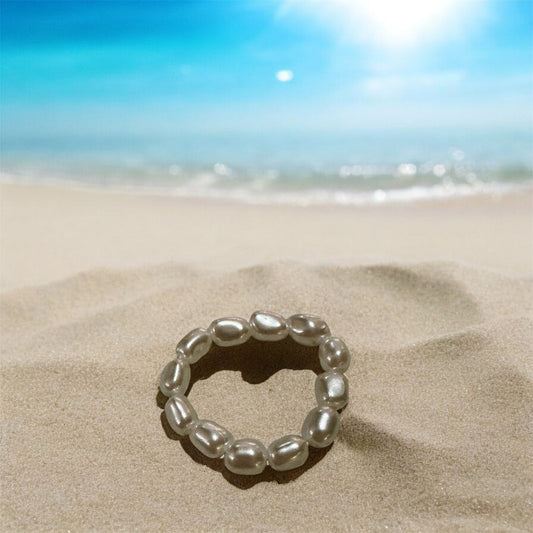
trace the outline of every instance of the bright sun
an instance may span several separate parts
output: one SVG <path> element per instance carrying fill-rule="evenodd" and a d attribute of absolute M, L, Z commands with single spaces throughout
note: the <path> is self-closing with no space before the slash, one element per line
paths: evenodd
<path fill-rule="evenodd" d="M 285 6 L 288 10 L 297 7 L 327 23 L 331 24 L 342 32 L 342 37 L 357 41 L 369 42 L 376 45 L 388 47 L 410 46 L 427 41 L 445 39 L 455 33 L 464 18 L 465 11 L 473 4 L 478 3 L 467 0 L 288 0 Z"/>
<path fill-rule="evenodd" d="M 350 2 L 342 2 L 351 6 L 354 11 L 353 15 L 360 16 L 367 21 L 370 37 L 385 45 L 407 45 L 414 44 L 429 37 L 436 32 L 446 32 L 448 24 L 453 21 L 453 16 L 457 15 L 459 0 L 440 0 L 436 1 L 426 0 L 354 0 Z"/>

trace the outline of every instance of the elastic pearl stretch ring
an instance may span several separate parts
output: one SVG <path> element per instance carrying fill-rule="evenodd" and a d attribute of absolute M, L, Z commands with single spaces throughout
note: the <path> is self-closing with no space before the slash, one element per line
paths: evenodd
<path fill-rule="evenodd" d="M 177 357 L 165 366 L 161 374 L 160 385 L 161 392 L 168 397 L 165 407 L 165 413 L 168 423 L 175 433 L 182 436 L 188 435 L 192 444 L 208 458 L 223 458 L 225 467 L 232 473 L 244 475 L 261 474 L 268 464 L 275 471 L 287 471 L 301 466 L 306 462 L 309 452 L 308 447 L 323 448 L 331 444 L 338 433 L 340 422 L 338 411 L 348 403 L 348 381 L 344 374 L 350 363 L 350 353 L 345 343 L 339 338 L 331 335 L 327 323 L 316 315 L 296 314 L 286 319 L 276 313 L 265 311 L 255 311 L 249 321 L 238 317 L 221 318 L 214 320 L 207 329 L 198 328 L 191 331 L 180 340 L 176 348 Z M 320 364 L 324 372 L 318 375 L 315 382 L 315 394 L 318 405 L 309 412 L 303 423 L 300 435 L 288 435 L 275 440 L 266 448 L 259 440 L 251 438 L 235 439 L 229 431 L 212 421 L 199 418 L 185 394 L 190 382 L 192 364 L 208 353 L 213 343 L 222 347 L 235 346 L 245 343 L 252 337 L 260 341 L 275 342 L 289 336 L 298 343 L 307 346 L 318 346 Z"/>

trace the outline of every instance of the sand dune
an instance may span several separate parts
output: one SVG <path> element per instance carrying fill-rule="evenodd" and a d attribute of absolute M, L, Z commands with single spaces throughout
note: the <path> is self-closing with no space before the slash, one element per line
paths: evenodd
<path fill-rule="evenodd" d="M 0 296 L 3 347 L 2 406 L 3 467 L 2 529 L 7 530 L 152 530 L 289 529 L 314 531 L 337 530 L 528 530 L 531 526 L 532 379 L 531 281 L 447 262 L 346 267 L 313 266 L 292 262 L 275 262 L 227 272 L 216 272 L 170 264 L 127 270 L 92 270 L 52 284 L 9 291 Z M 255 478 L 240 478 L 223 471 L 219 461 L 201 460 L 187 440 L 179 440 L 168 427 L 162 413 L 157 381 L 159 372 L 172 355 L 177 339 L 191 329 L 224 314 L 246 316 L 261 307 L 287 314 L 302 311 L 320 313 L 352 349 L 353 363 L 349 371 L 352 399 L 343 414 L 341 432 L 331 449 L 313 453 L 307 465 L 290 474 L 276 474 L 269 470 Z M 253 436 L 266 441 L 300 429 L 302 419 L 313 404 L 313 376 L 318 370 L 314 349 L 301 347 L 287 340 L 275 345 L 252 341 L 236 349 L 215 349 L 194 368 L 190 396 L 201 417 L 212 418 L 231 429 L 236 437 Z"/>

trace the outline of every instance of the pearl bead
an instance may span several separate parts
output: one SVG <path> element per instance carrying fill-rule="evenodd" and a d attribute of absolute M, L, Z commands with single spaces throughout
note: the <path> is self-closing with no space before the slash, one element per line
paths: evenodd
<path fill-rule="evenodd" d="M 245 319 L 237 317 L 231 317 L 227 318 L 221 318 L 213 321 L 209 327 L 209 331 L 212 336 L 213 342 L 219 346 L 224 347 L 233 346 L 245 343 L 250 338 L 251 334 L 249 323 Z"/>
<path fill-rule="evenodd" d="M 233 473 L 243 475 L 253 475 L 260 474 L 265 469 L 267 462 L 267 451 L 264 445 L 259 441 L 255 439 L 240 439 L 234 441 L 228 448 L 224 456 L 224 463 L 226 468 Z"/>
<path fill-rule="evenodd" d="M 161 392 L 166 396 L 170 396 L 173 394 L 184 394 L 189 384 L 190 380 L 191 372 L 189 364 L 182 359 L 174 359 L 166 365 L 161 374 L 160 385 Z"/>
<path fill-rule="evenodd" d="M 232 434 L 227 430 L 214 422 L 207 420 L 200 420 L 194 425 L 190 434 L 190 439 L 193 445 L 208 458 L 217 458 L 222 456 L 233 440 Z"/>
<path fill-rule="evenodd" d="M 304 421 L 302 428 L 302 437 L 312 446 L 318 448 L 322 448 L 327 446 L 332 443 L 338 433 L 340 422 L 338 413 L 332 408 L 325 406 L 320 406 L 311 410 Z"/>
<path fill-rule="evenodd" d="M 177 345 L 176 350 L 179 357 L 182 353 L 186 360 L 191 364 L 196 362 L 208 352 L 211 346 L 212 342 L 211 336 L 206 329 L 196 328 L 182 338 Z"/>
<path fill-rule="evenodd" d="M 296 314 L 288 318 L 287 323 L 290 335 L 294 340 L 300 344 L 308 346 L 317 346 L 322 341 L 323 337 L 330 334 L 329 328 L 324 320 L 315 315 L 303 314 Z"/>
<path fill-rule="evenodd" d="M 323 406 L 328 406 L 334 409 L 341 409 L 348 403 L 349 387 L 348 381 L 344 375 L 344 374 L 333 371 L 329 371 L 318 375 L 315 381 L 315 394 L 318 405 Z"/>
<path fill-rule="evenodd" d="M 341 372 L 345 372 L 349 367 L 351 359 L 350 353 L 345 343 L 339 337 L 326 337 L 319 346 L 319 357 L 321 366 L 325 371 L 334 370 Z"/>
<path fill-rule="evenodd" d="M 253 337 L 258 340 L 263 341 L 275 341 L 284 339 L 288 335 L 288 331 L 285 318 L 276 313 L 265 311 L 255 311 L 252 315 L 249 321 L 251 328 Z"/>
<path fill-rule="evenodd" d="M 186 397 L 182 396 L 171 396 L 167 401 L 165 407 L 165 414 L 169 424 L 175 433 L 182 436 L 189 434 L 193 425 L 198 419 L 196 412 Z"/>
<path fill-rule="evenodd" d="M 288 435 L 273 441 L 268 448 L 268 462 L 272 469 L 279 471 L 287 471 L 299 467 L 305 463 L 308 457 L 308 443 L 300 435 Z"/>

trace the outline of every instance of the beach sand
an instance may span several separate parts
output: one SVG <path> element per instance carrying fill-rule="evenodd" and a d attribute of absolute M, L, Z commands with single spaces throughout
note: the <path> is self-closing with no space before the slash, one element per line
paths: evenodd
<path fill-rule="evenodd" d="M 314 208 L 262 207 L 10 184 L 1 188 L 2 340 L 2 482 L 1 525 L 3 531 L 253 531 L 527 531 L 533 527 L 532 479 L 533 331 L 531 325 L 533 259 L 531 194 L 459 199 L 445 203 L 359 208 Z M 350 403 L 343 412 L 339 437 L 329 449 L 313 451 L 308 464 L 290 473 L 244 477 L 228 474 L 216 460 L 203 460 L 187 440 L 175 437 L 162 415 L 162 399 L 157 388 L 159 372 L 172 357 L 177 340 L 190 330 L 223 315 L 247 316 L 260 307 L 284 313 L 309 312 L 321 315 L 352 350 Z M 200 416 L 218 421 L 238 438 L 252 436 L 267 442 L 285 434 L 299 432 L 304 415 L 314 405 L 313 380 L 318 369 L 316 351 L 286 340 L 271 345 L 252 341 L 236 349 L 216 349 L 194 366 L 190 397 Z"/>

